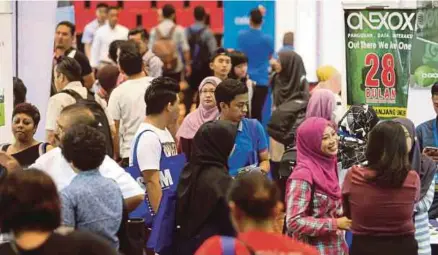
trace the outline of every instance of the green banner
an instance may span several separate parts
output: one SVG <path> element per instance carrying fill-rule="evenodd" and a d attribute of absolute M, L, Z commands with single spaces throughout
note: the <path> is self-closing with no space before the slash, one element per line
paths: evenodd
<path fill-rule="evenodd" d="M 408 91 L 410 82 L 410 54 L 415 25 L 416 10 L 399 9 L 369 10 L 354 10 L 345 10 L 346 65 L 347 77 L 347 105 L 362 104 L 371 104 L 381 118 L 406 117 Z"/>
<path fill-rule="evenodd" d="M 413 77 L 411 81 L 412 88 L 417 89 L 425 88 L 430 89 L 428 88 L 438 81 L 438 8 L 434 7 L 426 2 L 417 10 L 416 19 L 416 29 L 413 44 L 411 64 L 411 73 Z"/>

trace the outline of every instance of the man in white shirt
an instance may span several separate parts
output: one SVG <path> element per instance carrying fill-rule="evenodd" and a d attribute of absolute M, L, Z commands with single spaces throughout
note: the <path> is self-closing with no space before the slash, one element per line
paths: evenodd
<path fill-rule="evenodd" d="M 70 95 L 66 93 L 59 93 L 64 90 L 72 90 L 77 93 L 85 99 L 86 99 L 89 92 L 86 88 L 82 86 L 81 79 L 81 68 L 79 64 L 75 59 L 69 57 L 65 57 L 55 66 L 53 74 L 55 86 L 58 93 L 54 95 L 49 99 L 46 117 L 46 141 L 51 144 L 55 144 L 54 136 L 54 132 L 56 129 L 56 122 L 63 108 L 69 105 L 76 103 L 76 100 Z M 108 119 L 108 123 L 112 130 L 113 135 L 114 133 L 114 123 L 106 109 L 106 102 L 97 95 L 94 95 L 96 102 L 100 104 L 104 110 Z"/>
<path fill-rule="evenodd" d="M 133 29 L 129 31 L 129 40 L 135 41 L 139 47 L 140 52 L 142 55 L 144 66 L 148 75 L 149 76 L 155 78 L 162 76 L 163 63 L 159 57 L 157 57 L 147 45 L 148 37 L 147 33 L 145 29 L 140 27 L 140 28 Z"/>
<path fill-rule="evenodd" d="M 108 22 L 97 30 L 94 38 L 92 43 L 91 52 L 90 62 L 92 67 L 99 69 L 99 67 L 106 64 L 111 63 L 110 59 L 108 57 L 109 47 L 110 43 L 116 40 L 127 40 L 129 31 L 127 28 L 119 24 L 118 23 L 118 19 L 119 11 L 118 7 L 109 7 L 108 16 Z"/>
<path fill-rule="evenodd" d="M 130 165 L 133 165 L 133 157 L 135 142 L 140 134 L 147 129 L 153 132 L 146 132 L 142 134 L 139 140 L 137 150 L 137 157 L 139 168 L 141 169 L 149 200 L 153 210 L 157 213 L 162 194 L 162 189 L 160 183 L 160 162 L 163 156 L 168 157 L 177 155 L 177 150 L 175 142 L 170 132 L 166 127 L 175 122 L 179 115 L 179 101 L 178 94 L 180 91 L 179 85 L 174 80 L 164 77 L 160 77 L 153 80 L 152 83 L 147 90 L 144 98 L 147 106 L 146 111 L 146 117 L 136 133 L 135 137 L 132 142 L 130 156 Z"/>
<path fill-rule="evenodd" d="M 85 53 L 89 60 L 91 56 L 91 46 L 96 32 L 101 26 L 105 25 L 108 15 L 108 8 L 109 8 L 108 4 L 104 3 L 98 3 L 96 9 L 96 18 L 85 26 L 82 36 L 82 42 L 84 45 Z"/>
<path fill-rule="evenodd" d="M 163 37 L 169 36 L 172 30 L 172 39 L 176 46 L 177 50 L 181 49 L 183 53 L 183 57 L 178 51 L 177 54 L 178 55 L 176 68 L 172 71 L 170 71 L 163 73 L 163 76 L 170 77 L 180 82 L 184 71 L 186 76 L 190 76 L 191 72 L 191 68 L 190 47 L 187 40 L 186 33 L 184 28 L 176 24 L 173 20 L 175 17 L 175 8 L 170 4 L 165 4 L 162 9 L 162 14 L 163 20 L 155 27 L 151 30 L 149 44 L 149 49 L 154 49 L 154 44 L 161 38 L 158 38 L 157 29 Z M 183 62 L 183 58 L 184 56 L 184 64 Z"/>
<path fill-rule="evenodd" d="M 144 99 L 145 92 L 153 78 L 146 76 L 143 67 L 143 62 L 142 57 L 135 43 L 128 41 L 120 44 L 118 63 L 122 74 L 126 76 L 127 80 L 119 85 L 112 92 L 108 104 L 108 109 L 111 116 L 114 120 L 116 133 L 115 142 L 115 156 L 118 161 L 122 160 L 122 166 L 127 167 L 129 162 L 129 153 L 132 139 L 134 136 L 144 117 L 146 106 Z"/>
<path fill-rule="evenodd" d="M 115 181 L 119 187 L 122 193 L 128 211 L 133 211 L 144 199 L 144 192 L 137 182 L 114 161 L 110 157 L 106 156 L 98 170 L 104 177 L 109 178 Z M 59 192 L 70 184 L 73 179 L 77 174 L 73 170 L 71 166 L 63 156 L 60 148 L 54 148 L 40 157 L 30 168 L 35 168 L 46 172 L 53 180 Z M 57 141 L 61 140 L 66 130 L 74 125 L 83 124 L 92 126 L 96 126 L 96 120 L 93 114 L 86 106 L 75 104 L 64 108 L 57 122 L 57 128 L 55 137 Z M 20 171 L 21 169 L 18 162 L 11 156 L 5 153 L 0 151 L 0 165 L 4 165 L 8 171 Z"/>

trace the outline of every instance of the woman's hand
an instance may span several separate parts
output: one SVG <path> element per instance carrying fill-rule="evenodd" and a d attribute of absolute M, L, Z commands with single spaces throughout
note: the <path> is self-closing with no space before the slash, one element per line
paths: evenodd
<path fill-rule="evenodd" d="M 337 218 L 336 221 L 338 229 L 345 230 L 349 230 L 351 226 L 352 222 L 352 220 L 351 220 L 346 217 L 341 217 L 343 218 Z"/>

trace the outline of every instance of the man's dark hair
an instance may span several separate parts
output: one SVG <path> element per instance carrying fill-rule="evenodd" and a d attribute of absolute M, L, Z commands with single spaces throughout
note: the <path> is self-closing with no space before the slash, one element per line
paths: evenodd
<path fill-rule="evenodd" d="M 71 58 L 67 56 L 64 56 L 56 66 L 56 71 L 66 76 L 66 77 L 69 82 L 80 81 L 81 81 L 82 77 L 81 76 L 82 70 L 80 64 L 73 58 Z"/>
<path fill-rule="evenodd" d="M 117 63 L 117 51 L 122 43 L 125 41 L 123 40 L 116 40 L 112 42 L 111 42 L 109 46 L 109 58 L 115 63 Z"/>
<path fill-rule="evenodd" d="M 205 21 L 206 13 L 205 8 L 202 6 L 196 6 L 194 9 L 194 17 L 196 21 Z"/>
<path fill-rule="evenodd" d="M 242 175 L 235 179 L 230 188 L 228 196 L 228 200 L 234 202 L 238 208 L 242 210 L 249 217 L 261 221 L 269 219 L 272 215 L 273 210 L 280 200 L 280 192 L 276 184 L 261 173 L 261 172 L 254 171 L 246 174 Z"/>
<path fill-rule="evenodd" d="M 431 92 L 432 96 L 438 95 L 438 82 L 436 82 L 436 84 L 435 82 L 431 88 Z"/>
<path fill-rule="evenodd" d="M 283 41 L 283 45 L 287 45 L 292 46 L 294 45 L 294 33 L 292 32 L 287 32 L 284 34 Z"/>
<path fill-rule="evenodd" d="M 60 199 L 55 185 L 51 177 L 42 171 L 35 169 L 28 169 L 25 171 L 15 171 L 7 175 L 0 186 L 0 229 L 2 233 L 29 231 L 47 231 L 51 232 L 59 227 L 61 220 L 61 212 Z"/>
<path fill-rule="evenodd" d="M 118 61 L 119 67 L 120 65 L 121 70 L 129 76 L 137 74 L 142 72 L 143 70 L 143 61 L 142 56 L 139 51 L 138 45 L 135 42 L 131 41 L 125 41 L 127 42 L 123 42 L 120 46 L 120 53 Z"/>
<path fill-rule="evenodd" d="M 63 137 L 61 149 L 64 157 L 67 161 L 71 163 L 77 168 L 82 171 L 96 170 L 102 163 L 106 154 L 106 139 L 103 133 L 92 127 L 82 124 L 72 126 L 68 129 Z"/>
<path fill-rule="evenodd" d="M 215 59 L 219 56 L 224 56 L 222 55 L 230 57 L 230 54 L 226 49 L 222 48 L 218 48 L 211 57 L 210 60 L 211 63 L 215 61 Z"/>
<path fill-rule="evenodd" d="M 40 121 L 41 116 L 39 111 L 37 107 L 29 103 L 20 103 L 14 107 L 13 114 L 12 113 L 13 118 L 18 114 L 24 114 L 32 118 L 35 127 L 37 127 Z"/>
<path fill-rule="evenodd" d="M 136 27 L 138 28 L 131 29 L 129 32 L 128 37 L 134 35 L 139 34 L 140 32 L 142 40 L 144 40 L 144 41 L 149 39 L 149 35 L 146 29 L 142 27 Z"/>
<path fill-rule="evenodd" d="M 252 24 L 257 25 L 261 25 L 263 21 L 263 16 L 261 12 L 258 8 L 251 10 L 250 15 L 250 20 Z"/>
<path fill-rule="evenodd" d="M 153 80 L 150 85 L 146 91 L 144 99 L 146 104 L 146 115 L 154 115 L 162 113 L 164 109 L 168 106 L 169 103 L 174 104 L 177 99 L 177 95 L 180 91 L 179 84 L 173 79 L 166 77 L 158 77 Z"/>
<path fill-rule="evenodd" d="M 121 9 L 117 6 L 109 6 L 108 11 L 108 12 L 112 10 L 117 10 L 118 11 Z"/>
<path fill-rule="evenodd" d="M 221 111 L 220 103 L 223 102 L 228 105 L 234 100 L 236 96 L 248 93 L 248 89 L 246 85 L 239 81 L 234 79 L 227 79 L 223 81 L 216 87 L 215 93 L 215 97 L 218 109 Z"/>
<path fill-rule="evenodd" d="M 102 8 L 106 8 L 108 10 L 109 9 L 109 5 L 105 3 L 98 3 L 96 7 L 96 9 Z"/>
<path fill-rule="evenodd" d="M 97 128 L 98 124 L 96 119 L 92 111 L 85 105 L 76 103 L 65 107 L 61 112 L 60 115 L 67 115 L 70 123 L 70 125 L 78 125 L 82 124 Z M 70 127 L 66 127 L 64 128 L 68 128 Z"/>
<path fill-rule="evenodd" d="M 75 25 L 72 23 L 68 21 L 61 21 L 61 22 L 57 24 L 56 29 L 60 26 L 66 26 L 70 28 L 71 35 L 74 36 L 75 32 Z"/>
<path fill-rule="evenodd" d="M 13 77 L 13 93 L 14 103 L 14 107 L 17 105 L 26 101 L 27 88 L 26 87 L 21 79 L 17 77 Z"/>
<path fill-rule="evenodd" d="M 164 18 L 170 19 L 175 13 L 175 9 L 173 5 L 169 4 L 165 4 L 162 9 L 162 14 Z"/>
<path fill-rule="evenodd" d="M 368 161 L 368 167 L 376 172 L 376 176 L 369 179 L 381 187 L 394 188 L 398 188 L 402 186 L 411 168 L 409 163 L 408 150 L 406 143 L 406 136 L 404 130 L 400 124 L 392 121 L 384 121 L 373 128 L 369 135 L 366 153 L 366 158 Z"/>

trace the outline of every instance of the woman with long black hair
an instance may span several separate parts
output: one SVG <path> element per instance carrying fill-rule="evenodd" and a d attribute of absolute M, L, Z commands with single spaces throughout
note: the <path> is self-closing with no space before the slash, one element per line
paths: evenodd
<path fill-rule="evenodd" d="M 406 137 L 409 137 L 409 133 L 405 132 L 400 124 L 390 121 L 385 121 L 374 127 L 369 136 L 366 154 L 366 158 L 368 162 L 366 166 L 355 166 L 348 172 L 343 185 L 344 211 L 347 216 L 351 216 L 353 239 L 350 249 L 350 255 L 414 255 L 418 254 L 417 242 L 414 235 L 415 231 L 413 216 L 414 206 L 419 197 L 420 180 L 417 173 L 411 168 L 409 160 L 409 152 Z"/>

